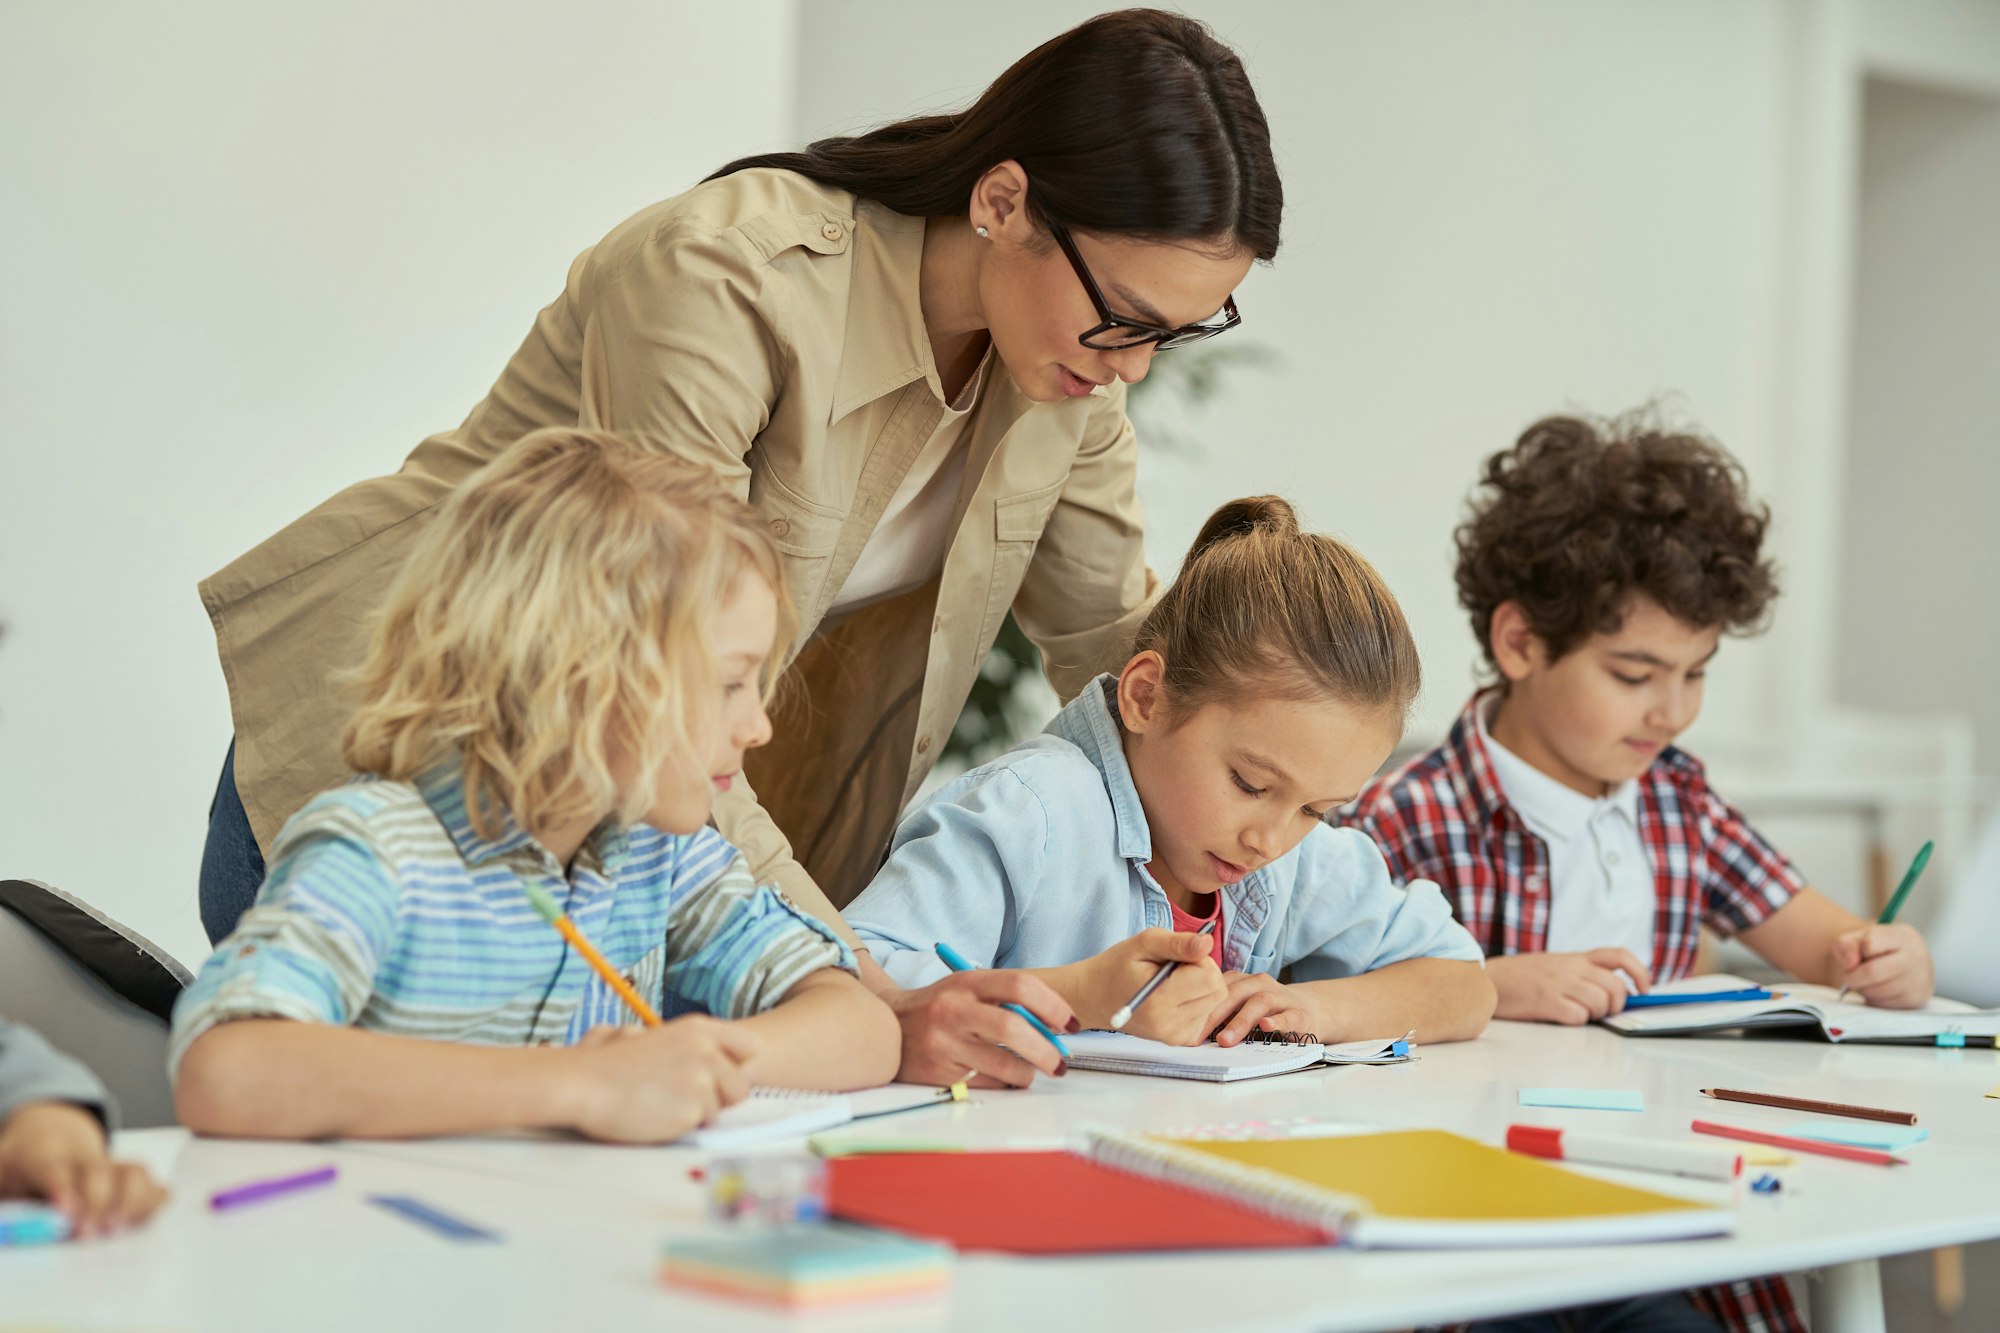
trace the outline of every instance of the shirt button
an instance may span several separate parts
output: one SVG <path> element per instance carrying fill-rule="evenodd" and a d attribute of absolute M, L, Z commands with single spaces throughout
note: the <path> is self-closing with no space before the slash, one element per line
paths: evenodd
<path fill-rule="evenodd" d="M 1606 853 L 1606 860 L 1609 865 L 1615 866 L 1620 863 L 1620 855 L 1615 851 L 1610 851 Z"/>
<path fill-rule="evenodd" d="M 927 735 L 918 740 L 916 747 L 917 753 L 922 754 L 927 752 L 931 744 L 931 738 Z"/>
<path fill-rule="evenodd" d="M 783 537 L 789 533 L 791 527 L 787 519 L 775 519 L 770 522 L 770 530 L 774 536 Z"/>
<path fill-rule="evenodd" d="M 828 241 L 839 241 L 843 235 L 843 230 L 837 223 L 827 222 L 821 227 L 821 235 Z"/>

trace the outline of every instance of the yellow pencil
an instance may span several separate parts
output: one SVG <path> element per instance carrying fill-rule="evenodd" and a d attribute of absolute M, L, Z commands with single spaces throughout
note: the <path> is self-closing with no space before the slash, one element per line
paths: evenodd
<path fill-rule="evenodd" d="M 661 1027 L 663 1020 L 641 995 L 606 960 L 563 912 L 552 896 L 539 886 L 529 883 L 523 886 L 534 908 L 564 936 L 571 946 L 605 981 L 648 1027 Z"/>

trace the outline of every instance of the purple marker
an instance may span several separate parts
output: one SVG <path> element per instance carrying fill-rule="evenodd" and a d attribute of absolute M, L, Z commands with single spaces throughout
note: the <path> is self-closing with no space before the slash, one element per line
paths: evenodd
<path fill-rule="evenodd" d="M 337 1177 L 337 1166 L 325 1167 L 298 1174 L 255 1181 L 213 1193 L 210 1199 L 211 1210 L 220 1211 L 281 1195 L 329 1183 Z"/>

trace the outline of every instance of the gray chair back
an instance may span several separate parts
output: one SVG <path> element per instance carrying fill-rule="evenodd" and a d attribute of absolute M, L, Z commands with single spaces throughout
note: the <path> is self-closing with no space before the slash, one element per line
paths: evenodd
<path fill-rule="evenodd" d="M 0 1014 L 38 1030 L 53 1046 L 83 1062 L 102 1079 L 118 1103 L 121 1126 L 135 1129 L 175 1124 L 165 1056 L 172 998 L 192 979 L 185 968 L 151 943 L 68 894 L 36 881 L 0 880 Z"/>

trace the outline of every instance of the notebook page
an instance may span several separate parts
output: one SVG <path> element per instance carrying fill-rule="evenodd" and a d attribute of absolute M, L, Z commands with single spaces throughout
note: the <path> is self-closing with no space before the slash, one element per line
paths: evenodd
<path fill-rule="evenodd" d="M 1222 1082 L 1275 1075 L 1304 1069 L 1320 1062 L 1324 1050 L 1317 1042 L 1292 1045 L 1245 1044 L 1226 1048 L 1211 1044 L 1195 1047 L 1175 1046 L 1123 1033 L 1087 1031 L 1064 1038 L 1071 1052 L 1070 1066 L 1078 1069 Z"/>
<path fill-rule="evenodd" d="M 2000 1011 L 1980 1011 L 1954 1000 L 1936 998 L 1918 1010 L 1894 1010 L 1871 1007 L 1854 994 L 1844 1001 L 1838 999 L 1838 987 L 1780 980 L 1772 985 L 1773 999 L 1762 1001 L 1737 1001 L 1630 1011 L 1602 1020 L 1606 1026 L 1628 1033 L 1672 1032 L 1694 1029 L 1768 1025 L 1790 1021 L 1818 1024 L 1837 1040 L 1878 1040 L 1932 1036 L 1940 1032 L 1957 1031 L 1969 1036 L 1992 1036 L 2000 1032 Z M 1662 983 L 1654 992 L 1668 994 L 1732 989 L 1750 984 L 1732 975 L 1718 974 Z"/>
<path fill-rule="evenodd" d="M 845 1096 L 788 1089 L 754 1088 L 746 1099 L 723 1110 L 712 1124 L 687 1134 L 680 1142 L 707 1151 L 725 1151 L 791 1137 L 799 1137 L 847 1123 L 852 1117 L 851 1103 Z"/>

